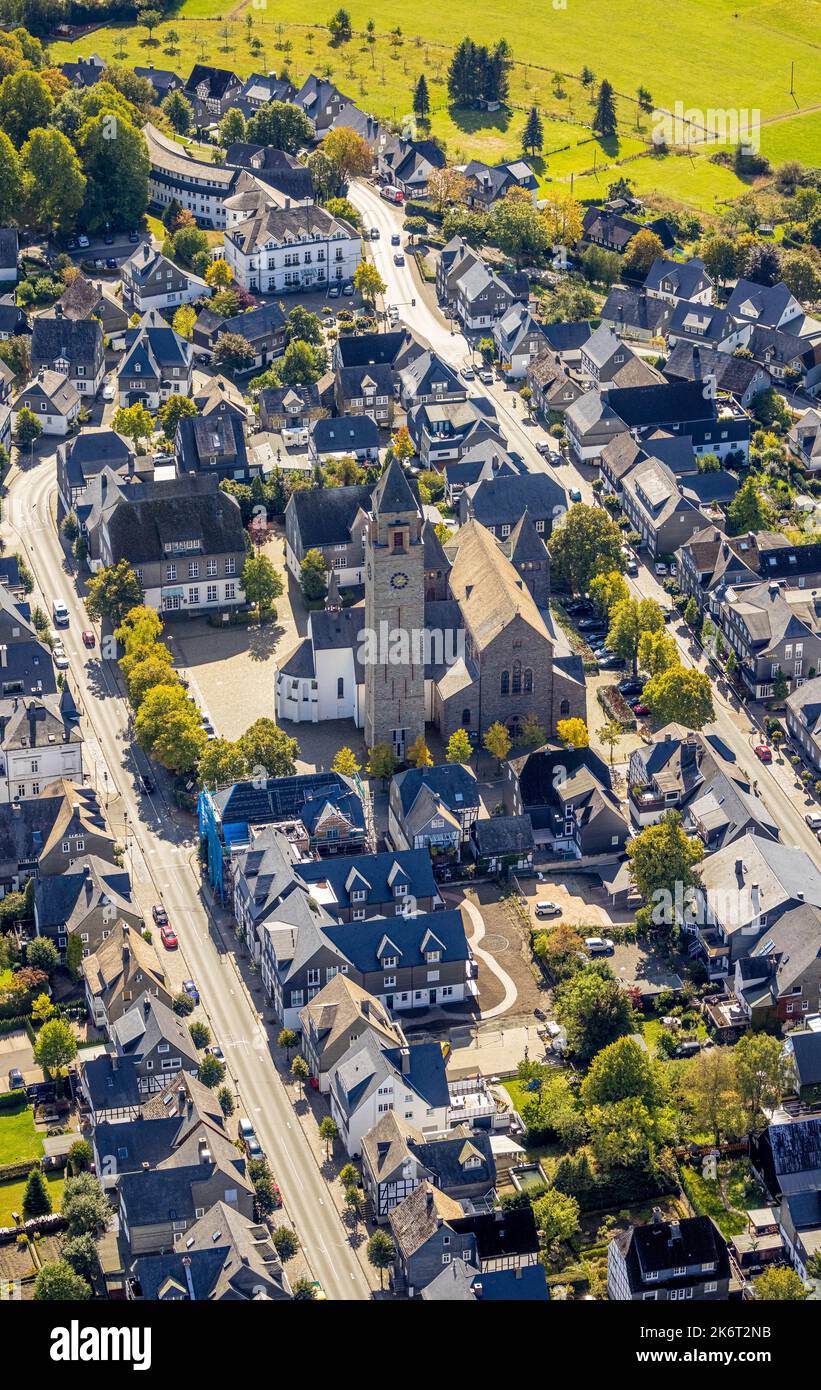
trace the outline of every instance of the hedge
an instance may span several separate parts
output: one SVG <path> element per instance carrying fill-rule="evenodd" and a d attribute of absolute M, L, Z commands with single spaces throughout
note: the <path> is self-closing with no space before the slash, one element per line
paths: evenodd
<path fill-rule="evenodd" d="M 0 1019 L 0 1035 L 5 1035 L 20 1030 L 26 1031 L 30 1041 L 34 1043 L 36 1036 L 29 1018 L 26 1016 L 19 1015 L 11 1018 Z"/>
<path fill-rule="evenodd" d="M 9 1164 L 5 1165 L 0 1165 L 0 1183 L 16 1181 L 27 1178 L 33 1169 L 39 1166 L 36 1159 Z"/>
<path fill-rule="evenodd" d="M 598 700 L 608 717 L 619 722 L 625 732 L 635 731 L 637 727 L 637 722 L 633 712 L 616 686 L 598 687 L 597 694 Z"/>
<path fill-rule="evenodd" d="M 5 1111 L 17 1108 L 27 1103 L 27 1091 L 21 1087 L 14 1090 L 0 1094 L 0 1111 Z"/>

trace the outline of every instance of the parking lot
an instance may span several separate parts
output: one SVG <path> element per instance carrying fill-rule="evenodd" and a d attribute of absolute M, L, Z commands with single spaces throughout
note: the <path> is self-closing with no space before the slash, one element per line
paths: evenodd
<path fill-rule="evenodd" d="M 550 871 L 546 871 L 544 881 L 525 879 L 521 881 L 521 891 L 527 902 L 533 926 L 563 921 L 580 928 L 590 928 L 581 934 L 591 935 L 607 934 L 607 928 L 620 922 L 632 920 L 633 914 L 614 910 L 607 901 L 598 879 L 594 876 Z M 558 905 L 562 915 L 547 919 L 537 919 L 535 909 L 537 901 L 551 901 Z"/>

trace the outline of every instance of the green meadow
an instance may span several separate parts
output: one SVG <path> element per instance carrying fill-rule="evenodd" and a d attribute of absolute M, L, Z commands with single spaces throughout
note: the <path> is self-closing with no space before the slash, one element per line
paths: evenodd
<path fill-rule="evenodd" d="M 596 197 L 616 175 L 608 170 L 629 159 L 624 171 L 644 195 L 706 211 L 744 192 L 748 185 L 698 151 L 692 157 L 645 158 L 653 117 L 639 113 L 635 95 L 640 84 L 649 89 L 656 105 L 668 109 L 760 112 L 762 150 L 774 163 L 789 158 L 821 164 L 821 74 L 817 38 L 821 30 L 821 0 L 694 0 L 664 9 L 643 0 L 617 11 L 609 0 L 567 0 L 524 9 L 509 0 L 494 0 L 480 7 L 458 0 L 408 20 L 406 5 L 387 0 L 379 7 L 376 43 L 367 44 L 364 29 L 374 10 L 368 0 L 348 0 L 356 33 L 351 42 L 334 47 L 324 25 L 335 6 L 314 26 L 303 23 L 304 6 L 296 0 L 277 0 L 276 6 L 244 0 L 227 10 L 223 0 L 185 0 L 180 9 L 149 38 L 143 26 L 109 26 L 78 42 L 51 45 L 56 62 L 90 50 L 134 64 L 172 67 L 184 73 L 198 60 L 233 68 L 241 75 L 286 68 L 296 83 L 312 71 L 329 78 L 361 106 L 383 119 L 401 121 L 411 111 L 411 96 L 420 72 L 427 76 L 432 109 L 431 131 L 443 140 L 454 163 L 479 156 L 491 162 L 521 154 L 521 134 L 528 108 L 535 103 L 544 115 L 545 144 L 539 172 L 543 179 L 573 183 L 578 197 Z M 508 37 L 514 55 L 509 112 L 457 111 L 447 105 L 446 74 L 452 47 L 468 32 L 476 41 L 493 42 L 501 33 Z M 594 140 L 589 127 L 594 107 L 578 76 L 584 65 L 615 86 L 620 127 L 617 141 Z M 177 43 L 168 43 L 168 30 L 177 30 Z M 253 37 L 261 41 L 258 53 L 250 48 Z"/>

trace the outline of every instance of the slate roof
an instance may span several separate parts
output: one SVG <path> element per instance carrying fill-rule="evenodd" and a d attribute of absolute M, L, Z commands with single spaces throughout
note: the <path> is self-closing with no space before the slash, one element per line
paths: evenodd
<path fill-rule="evenodd" d="M 0 227 L 0 269 L 12 269 L 16 270 L 18 258 L 18 232 L 16 228 L 8 227 Z"/>
<path fill-rule="evenodd" d="M 801 711 L 810 734 L 816 734 L 821 726 L 821 676 L 816 676 L 806 681 L 787 697 L 787 707 L 797 714 Z"/>
<path fill-rule="evenodd" d="M 496 855 L 525 854 L 532 851 L 534 846 L 532 821 L 529 815 L 505 815 L 476 820 L 472 827 L 472 837 L 477 855 L 482 858 Z"/>
<path fill-rule="evenodd" d="M 146 995 L 112 1024 L 110 1030 L 111 1041 L 119 1055 L 137 1060 L 151 1051 L 161 1042 L 166 1041 L 196 1070 L 199 1065 L 199 1056 L 190 1034 L 187 1024 L 159 999 L 153 996 Z"/>
<path fill-rule="evenodd" d="M 509 1270 L 480 1271 L 460 1258 L 456 1258 L 444 1267 L 439 1275 L 421 1291 L 422 1301 L 473 1302 L 507 1301 L 512 1302 L 548 1301 L 549 1293 L 545 1268 L 540 1264 L 527 1265 Z"/>
<path fill-rule="evenodd" d="M 165 542 L 180 537 L 201 537 L 203 555 L 244 552 L 244 532 L 239 507 L 235 500 L 219 489 L 217 477 L 210 475 L 200 476 L 190 475 L 161 482 L 129 483 L 106 505 L 107 526 L 113 556 L 139 565 L 166 558 Z"/>
<path fill-rule="evenodd" d="M 324 885 L 334 895 L 329 900 L 323 892 L 321 902 L 332 914 L 336 903 L 340 909 L 351 906 L 350 891 L 366 891 L 366 898 L 357 902 L 359 907 L 393 900 L 393 886 L 397 878 L 408 885 L 408 890 L 417 898 L 435 898 L 438 894 L 431 858 L 427 850 L 417 849 L 378 853 L 336 856 L 295 866 L 294 873 L 312 889 Z"/>
<path fill-rule="evenodd" d="M 713 283 L 705 268 L 703 260 L 694 257 L 685 263 L 677 262 L 664 257 L 658 257 L 651 266 L 644 281 L 645 288 L 675 294 L 678 299 L 689 300 Z"/>
<path fill-rule="evenodd" d="M 101 363 L 103 352 L 103 326 L 97 319 L 75 319 L 64 317 L 47 317 L 40 315 L 33 320 L 31 347 L 32 372 L 36 373 L 40 367 L 51 368 L 58 359 L 65 358 L 71 365 L 73 375 L 78 364 L 94 370 Z"/>
<path fill-rule="evenodd" d="M 443 964 L 469 960 L 471 956 L 461 912 L 456 909 L 416 914 L 412 916 L 380 917 L 328 926 L 324 934 L 363 975 L 381 970 L 380 947 L 386 937 L 396 949 L 400 967 L 425 966 L 425 950 L 440 950 Z"/>
<path fill-rule="evenodd" d="M 323 417 L 315 420 L 310 428 L 313 446 L 317 454 L 333 454 L 346 451 L 371 450 L 379 449 L 379 430 L 375 421 L 369 415 L 343 415 L 339 417 Z"/>
<path fill-rule="evenodd" d="M 375 516 L 391 515 L 409 512 L 418 513 L 418 502 L 397 459 L 391 458 L 374 489 L 372 499 L 372 509 Z"/>
<path fill-rule="evenodd" d="M 196 89 L 205 81 L 208 85 L 208 95 L 213 99 L 221 99 L 231 87 L 240 85 L 239 78 L 231 71 L 204 64 L 195 64 L 185 84 L 185 92 L 190 93 L 196 93 Z"/>
<path fill-rule="evenodd" d="M 609 407 L 630 427 L 703 420 L 714 415 L 714 403 L 705 401 L 703 385 L 697 382 L 674 382 L 650 386 L 609 390 L 607 398 Z"/>
<path fill-rule="evenodd" d="M 359 510 L 369 512 L 371 503 L 371 487 L 366 484 L 346 487 L 299 489 L 292 493 L 288 507 L 293 509 L 298 530 L 304 549 L 326 545 L 349 543 L 352 524 Z"/>
<path fill-rule="evenodd" d="M 414 1134 L 409 1136 L 408 1147 L 432 1176 L 437 1186 L 446 1192 L 485 1183 L 489 1189 L 495 1184 L 496 1168 L 488 1132 L 479 1130 L 471 1131 L 467 1125 L 461 1125 L 454 1128 L 446 1137 L 427 1140 Z M 467 1159 L 481 1159 L 480 1165 L 468 1168 L 464 1166 Z"/>
<path fill-rule="evenodd" d="M 80 396 L 72 382 L 60 372 L 43 369 L 19 392 L 14 401 L 14 408 L 18 409 L 41 396 L 47 401 L 51 412 L 67 417 L 80 403 Z"/>
<path fill-rule="evenodd" d="M 632 1292 L 663 1287 L 671 1287 L 692 1282 L 693 1275 L 647 1280 L 647 1274 L 661 1275 L 669 1269 L 715 1265 L 715 1269 L 709 1271 L 709 1279 L 717 1281 L 727 1279 L 731 1273 L 727 1243 L 709 1216 L 703 1215 L 682 1219 L 674 1224 L 666 1221 L 658 1221 L 634 1227 L 616 1238 L 626 1263 L 628 1278 Z"/>
<path fill-rule="evenodd" d="M 716 850 L 732 843 L 749 826 L 767 838 L 778 839 L 779 826 L 766 809 L 761 799 L 754 796 L 723 771 L 717 771 L 705 789 L 690 805 L 691 813 L 706 833 L 706 842 L 710 850 Z"/>
<path fill-rule="evenodd" d="M 497 1209 L 490 1213 L 462 1216 L 449 1222 L 454 1231 L 475 1236 L 477 1253 L 480 1261 L 516 1256 L 539 1254 L 539 1238 L 532 1206 L 527 1205 L 521 1208 Z"/>
<path fill-rule="evenodd" d="M 328 239 L 341 235 L 350 238 L 356 238 L 357 234 L 351 225 L 340 218 L 336 218 L 319 206 L 281 208 L 266 204 L 256 213 L 226 230 L 225 236 L 235 243 L 247 256 L 270 241 L 277 245 L 284 245 L 293 242 L 297 243 L 318 236 Z"/>
<path fill-rule="evenodd" d="M 664 366 L 664 374 L 669 378 L 691 381 L 702 381 L 709 376 L 715 377 L 716 389 L 729 392 L 736 395 L 744 395 L 762 369 L 757 362 L 690 342 L 678 341 L 670 353 Z"/>
<path fill-rule="evenodd" d="M 460 764 L 443 764 L 425 768 L 411 768 L 397 775 L 394 780 L 399 793 L 403 814 L 407 816 L 423 786 L 429 788 L 440 801 L 451 810 L 459 813 L 480 807 L 480 800 L 476 778 L 469 769 Z"/>
<path fill-rule="evenodd" d="M 289 1283 L 265 1225 L 254 1223 L 227 1203 L 218 1202 L 188 1229 L 179 1247 L 170 1253 L 138 1256 L 129 1270 L 139 1282 L 142 1301 L 186 1300 L 209 1301 L 282 1301 L 290 1298 Z"/>
<path fill-rule="evenodd" d="M 375 1093 L 387 1078 L 401 1077 L 401 1084 L 412 1090 L 432 1109 L 447 1107 L 450 1099 L 445 1072 L 445 1062 L 439 1042 L 414 1042 L 405 1047 L 385 1047 L 372 1033 L 364 1033 L 351 1047 L 335 1068 L 332 1089 L 341 1109 L 349 1116 L 355 1114 L 366 1098 Z M 406 1070 L 402 1067 L 403 1055 L 407 1055 Z"/>
<path fill-rule="evenodd" d="M 771 841 L 748 832 L 738 840 L 709 856 L 701 864 L 699 874 L 709 900 L 712 891 L 725 903 L 730 892 L 733 899 L 732 919 L 721 923 L 726 934 L 741 930 L 763 910 L 768 913 L 787 904 L 797 905 L 802 900 L 821 908 L 821 872 L 803 849 Z M 759 909 L 753 901 L 753 885 L 757 885 Z"/>
<path fill-rule="evenodd" d="M 795 1062 L 799 1086 L 821 1086 L 821 1034 L 814 1031 L 807 1031 L 807 1033 L 789 1033 L 789 1046 Z"/>
<path fill-rule="evenodd" d="M 781 1123 L 771 1124 L 765 1133 L 771 1157 L 772 1169 L 781 1192 L 788 1195 L 804 1191 L 821 1189 L 821 1118 L 816 1117 Z"/>
<path fill-rule="evenodd" d="M 442 1223 L 450 1225 L 463 1214 L 461 1205 L 428 1182 L 421 1182 L 413 1192 L 392 1210 L 389 1217 L 392 1235 L 400 1253 L 406 1259 L 411 1258 L 437 1231 Z"/>
<path fill-rule="evenodd" d="M 790 310 L 791 305 L 795 303 L 794 296 L 782 281 L 772 286 L 763 286 L 741 277 L 737 282 L 729 297 L 726 307 L 728 314 L 732 317 L 755 322 L 768 327 L 776 328 L 783 315 Z M 787 317 L 785 324 L 804 317 L 800 305 L 796 305 L 797 312 Z"/>
<path fill-rule="evenodd" d="M 469 516 L 484 526 L 515 525 L 526 511 L 531 517 L 552 522 L 563 514 L 567 507 L 567 495 L 564 488 L 547 472 L 523 472 L 512 478 L 483 478 L 464 489 L 470 501 Z"/>
<path fill-rule="evenodd" d="M 72 806 L 74 802 L 81 803 L 78 824 L 93 829 L 97 835 L 105 834 L 105 827 L 94 794 L 66 783 L 59 782 L 48 785 L 37 797 L 0 805 L 0 864 L 20 864 L 39 860 L 48 847 L 63 835 L 64 829 L 75 822 Z M 111 872 L 111 865 L 105 867 Z"/>

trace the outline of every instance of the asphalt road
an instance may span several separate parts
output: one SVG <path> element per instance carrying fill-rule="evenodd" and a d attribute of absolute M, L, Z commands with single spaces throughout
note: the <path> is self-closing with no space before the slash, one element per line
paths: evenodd
<path fill-rule="evenodd" d="M 35 575 L 43 608 L 50 613 L 53 597 L 63 597 L 70 611 L 70 626 L 62 635 L 90 729 L 108 768 L 110 800 L 127 811 L 133 839 L 132 855 L 142 855 L 153 887 L 153 902 L 162 898 L 178 934 L 187 972 L 196 980 L 216 1038 L 220 1042 L 239 1091 L 241 1111 L 251 1117 L 281 1189 L 285 1205 L 299 1235 L 311 1270 L 330 1299 L 368 1299 L 371 1292 L 316 1160 L 294 1114 L 291 1096 L 273 1062 L 264 1028 L 234 964 L 230 938 L 223 942 L 216 920 L 204 904 L 191 863 L 197 849 L 194 840 L 159 793 L 147 798 L 134 791 L 137 766 L 128 731 L 128 706 L 116 693 L 113 670 L 99 652 L 84 649 L 79 633 L 90 624 L 76 590 L 53 519 L 56 496 L 55 457 L 51 455 L 22 470 L 16 464 L 8 474 L 3 529 L 25 553 Z"/>

